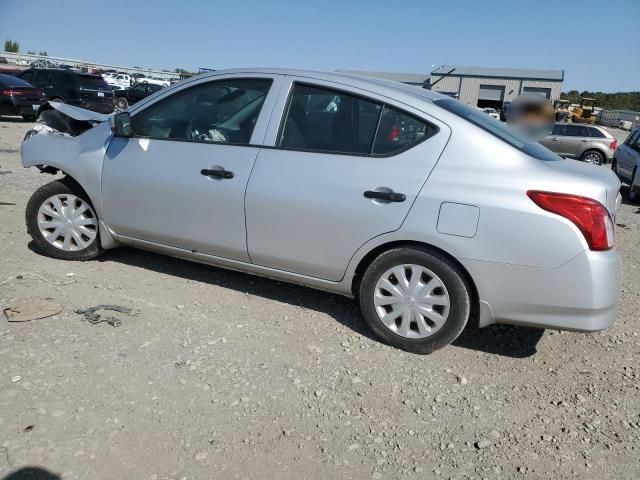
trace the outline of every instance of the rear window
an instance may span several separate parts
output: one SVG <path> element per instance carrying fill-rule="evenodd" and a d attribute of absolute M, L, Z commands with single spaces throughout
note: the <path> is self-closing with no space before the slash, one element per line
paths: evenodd
<path fill-rule="evenodd" d="M 596 138 L 606 138 L 605 134 L 596 128 L 589 128 L 589 132 L 591 137 Z"/>
<path fill-rule="evenodd" d="M 81 87 L 86 90 L 105 90 L 103 91 L 109 90 L 108 86 L 102 77 L 99 76 L 81 75 L 80 74 L 79 79 Z"/>
<path fill-rule="evenodd" d="M 434 102 L 437 105 L 486 131 L 526 154 L 544 161 L 554 161 L 561 160 L 561 158 L 540 144 L 530 140 L 522 134 L 496 119 L 475 108 L 470 107 L 455 99 L 441 99 Z"/>

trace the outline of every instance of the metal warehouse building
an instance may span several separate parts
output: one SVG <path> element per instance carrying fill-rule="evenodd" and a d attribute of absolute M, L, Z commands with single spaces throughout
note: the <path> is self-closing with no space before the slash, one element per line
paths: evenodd
<path fill-rule="evenodd" d="M 564 75 L 564 70 L 545 70 L 475 67 L 451 66 L 443 66 L 427 74 L 356 71 L 343 71 L 343 72 L 398 81 L 408 84 L 429 87 L 438 92 L 457 98 L 465 103 L 475 106 L 501 109 L 504 103 L 509 103 L 520 94 L 527 92 L 538 93 L 551 100 L 559 99 Z"/>
<path fill-rule="evenodd" d="M 455 97 L 463 102 L 474 106 L 485 107 L 501 108 L 504 102 L 509 103 L 519 95 L 527 92 L 540 94 L 549 99 L 554 100 L 560 97 L 562 83 L 564 76 L 564 70 L 544 70 L 474 67 L 451 67 L 445 66 L 434 70 L 431 74 L 430 80 L 433 90 Z"/>

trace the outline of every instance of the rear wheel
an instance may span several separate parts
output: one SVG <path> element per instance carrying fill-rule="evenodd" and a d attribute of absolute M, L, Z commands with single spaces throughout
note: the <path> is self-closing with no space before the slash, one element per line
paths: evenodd
<path fill-rule="evenodd" d="M 99 230 L 97 216 L 89 200 L 84 192 L 67 179 L 51 182 L 41 187 L 33 194 L 28 203 L 26 211 L 27 232 L 31 235 L 38 250 L 50 257 L 66 260 L 87 260 L 97 257 L 101 252 L 99 240 Z"/>
<path fill-rule="evenodd" d="M 462 273 L 449 259 L 439 253 L 421 249 L 404 247 L 393 249 L 383 253 L 372 262 L 363 275 L 359 291 L 359 300 L 364 319 L 374 333 L 390 345 L 415 353 L 430 353 L 454 341 L 462 331 L 467 323 L 470 313 L 470 294 Z"/>
<path fill-rule="evenodd" d="M 597 165 L 602 165 L 604 162 L 604 155 L 600 152 L 596 150 L 589 150 L 585 151 L 581 157 L 581 161 L 592 164 Z"/>

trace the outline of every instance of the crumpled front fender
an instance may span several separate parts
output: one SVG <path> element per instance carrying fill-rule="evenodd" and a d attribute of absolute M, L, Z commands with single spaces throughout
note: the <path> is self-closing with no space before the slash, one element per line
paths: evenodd
<path fill-rule="evenodd" d="M 103 215 L 101 192 L 101 176 L 104 156 L 112 137 L 108 122 L 103 122 L 75 137 L 53 133 L 28 135 L 22 143 L 21 148 L 22 165 L 26 168 L 37 166 L 48 166 L 60 170 L 74 179 L 86 191 L 100 221 L 101 242 L 104 248 L 109 248 L 115 245 L 102 221 Z"/>

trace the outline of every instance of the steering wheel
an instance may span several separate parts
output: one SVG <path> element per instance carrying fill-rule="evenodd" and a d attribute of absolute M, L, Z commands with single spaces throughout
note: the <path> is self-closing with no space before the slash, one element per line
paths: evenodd
<path fill-rule="evenodd" d="M 206 141 L 211 141 L 209 131 L 216 126 L 201 119 L 196 119 L 190 121 L 187 126 L 187 134 L 191 140 Z"/>

